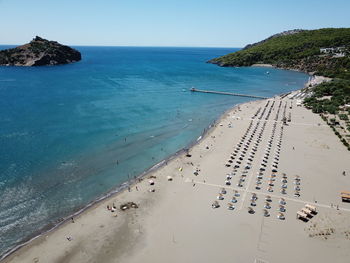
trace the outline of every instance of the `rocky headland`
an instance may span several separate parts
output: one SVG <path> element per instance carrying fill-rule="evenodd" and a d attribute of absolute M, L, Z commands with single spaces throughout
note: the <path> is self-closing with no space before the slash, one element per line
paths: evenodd
<path fill-rule="evenodd" d="M 73 63 L 81 60 L 81 53 L 73 48 L 63 45 L 55 41 L 50 41 L 42 38 L 37 35 L 30 43 L 14 48 L 3 50 L 0 51 L 0 65 L 5 66 L 36 66 L 59 65 Z"/>

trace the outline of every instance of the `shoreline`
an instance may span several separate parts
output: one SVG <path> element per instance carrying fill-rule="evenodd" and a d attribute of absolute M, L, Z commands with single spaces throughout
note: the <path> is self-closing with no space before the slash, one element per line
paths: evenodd
<path fill-rule="evenodd" d="M 26 238 L 19 244 L 5 252 L 4 254 L 0 255 L 0 262 L 1 262 L 12 255 L 22 248 L 28 245 L 37 239 L 45 235 L 53 232 L 63 226 L 67 223 L 73 218 L 81 215 L 98 205 L 102 202 L 112 198 L 116 197 L 126 191 L 128 187 L 132 187 L 142 180 L 148 175 L 160 169 L 166 165 L 166 163 L 171 161 L 175 159 L 189 151 L 203 140 L 209 136 L 210 134 L 225 116 L 227 114 L 236 108 L 251 102 L 258 101 L 254 99 L 253 100 L 246 102 L 236 104 L 223 112 L 213 121 L 203 131 L 200 135 L 186 146 L 175 152 L 164 159 L 146 169 L 141 173 L 134 178 L 126 181 L 118 185 L 113 189 L 100 196 L 88 203 L 84 206 L 78 209 L 74 212 L 65 217 L 59 218 L 56 223 L 51 223 L 44 226 L 39 230 L 37 232 Z M 267 98 L 269 99 L 274 97 L 283 95 L 283 93 L 279 95 L 277 94 L 272 97 Z"/>
<path fill-rule="evenodd" d="M 161 239 L 158 240 L 159 230 L 162 235 L 168 234 L 172 224 L 181 224 L 175 228 L 176 232 L 177 238 L 172 237 L 173 242 L 170 242 L 170 246 L 174 246 L 173 241 L 176 244 L 180 234 L 185 235 L 190 234 L 186 238 L 181 240 L 201 242 L 206 244 L 206 239 L 196 240 L 195 236 L 191 236 L 193 225 L 189 229 L 184 226 L 181 220 L 195 220 L 195 218 L 203 218 L 202 223 L 198 224 L 197 235 L 203 231 L 203 229 L 210 230 L 208 223 L 213 222 L 211 218 L 219 213 L 220 217 L 224 216 L 221 211 L 228 211 L 225 209 L 213 210 L 209 208 L 209 204 L 216 193 L 211 191 L 213 186 L 219 187 L 222 183 L 222 179 L 218 181 L 209 174 L 218 174 L 223 176 L 227 168 L 222 167 L 222 156 L 227 156 L 228 152 L 232 152 L 231 139 L 233 146 L 249 122 L 251 114 L 255 112 L 258 107 L 262 107 L 268 101 L 284 101 L 285 105 L 290 102 L 283 93 L 272 97 L 266 100 L 255 100 L 235 105 L 223 113 L 193 142 L 191 146 L 180 150 L 166 159 L 156 164 L 142 174 L 142 179 L 149 175 L 156 176 L 156 193 L 148 195 L 146 190 L 149 186 L 145 179 L 140 182 L 134 181 L 129 185 L 133 187 L 138 187 L 144 191 L 137 192 L 133 189 L 130 194 L 125 188 L 120 191 L 100 200 L 84 210 L 77 216 L 75 224 L 70 224 L 69 219 L 61 223 L 60 226 L 50 231 L 51 233 L 44 238 L 44 234 L 36 238 L 39 242 L 29 242 L 21 247 L 23 250 L 19 248 L 6 257 L 1 260 L 8 262 L 17 259 L 15 262 L 24 262 L 19 259 L 27 258 L 28 254 L 32 257 L 39 254 L 41 258 L 46 256 L 51 258 L 50 262 L 70 262 L 71 257 L 68 255 L 76 255 L 77 251 L 91 245 L 97 252 L 92 252 L 89 256 L 104 262 L 104 257 L 108 261 L 115 262 L 115 256 L 123 256 L 122 262 L 129 262 L 129 257 L 124 258 L 124 252 L 131 253 L 132 257 L 131 262 L 138 262 L 146 256 L 145 262 L 154 262 L 147 259 L 147 255 L 142 252 L 146 248 L 150 251 L 159 250 L 158 246 L 162 246 L 165 240 Z M 118 219 L 112 219 L 111 213 L 106 210 L 106 205 L 114 201 L 118 204 L 124 201 L 137 201 L 140 208 L 136 210 L 128 212 L 121 212 L 117 209 Z M 106 255 L 103 251 L 103 256 L 99 251 L 104 249 L 107 241 L 112 237 L 116 240 L 111 245 L 115 250 L 117 247 L 116 255 Z M 87 224 L 100 225 L 98 224 L 108 225 L 108 231 L 88 229 L 81 231 L 82 227 Z M 319 116 L 311 113 L 305 109 L 296 107 L 293 111 L 302 112 L 308 112 L 308 114 L 314 124 L 309 124 L 317 127 L 315 120 L 319 120 Z M 200 168 L 205 175 L 204 182 L 199 182 L 197 176 L 193 176 L 192 172 L 195 167 Z M 198 209 L 198 205 L 182 206 L 183 202 L 197 202 L 196 191 L 206 194 L 197 201 L 202 203 Z M 236 217 L 229 216 L 228 218 L 222 220 L 233 227 L 236 225 L 239 229 L 239 224 L 232 224 Z M 69 252 L 65 251 L 66 255 L 62 255 L 63 251 L 60 253 L 53 250 L 61 246 L 65 247 Z M 254 217 L 244 212 L 243 221 L 249 220 L 255 220 Z M 72 242 L 65 240 L 65 236 L 71 234 L 76 241 Z M 311 191 L 305 191 L 306 200 L 312 200 L 313 193 L 306 194 Z M 138 242 L 139 240 L 134 232 L 139 233 L 143 239 L 148 238 L 142 242 Z M 171 175 L 175 180 L 170 183 L 167 182 L 167 175 Z M 91 262 L 82 258 L 78 255 L 79 260 L 71 262 Z M 187 149 L 192 154 L 191 158 L 184 157 Z M 94 236 L 97 234 L 102 238 L 101 242 L 95 243 L 95 239 L 100 240 Z M 302 122 L 300 112 L 292 118 L 299 118 L 298 122 Z M 298 209 L 294 204 L 290 204 L 288 210 Z M 164 249 L 169 253 L 174 250 L 167 245 Z M 340 142 L 333 142 L 334 135 L 330 132 L 331 140 L 336 146 Z M 334 169 L 334 165 L 339 166 L 339 160 L 333 163 L 330 168 Z M 189 244 L 184 247 L 189 247 L 191 254 L 194 247 Z M 329 134 L 328 127 L 319 126 Z M 178 167 L 184 167 L 184 172 L 179 172 Z M 210 145 L 210 149 L 204 150 L 204 145 Z M 299 223 L 293 221 L 292 226 L 297 227 Z M 298 128 L 309 129 L 308 126 L 298 126 Z M 181 260 L 172 259 L 171 262 L 181 262 Z M 300 144 L 296 148 L 304 147 L 305 143 Z M 180 205 L 182 213 L 178 214 L 177 212 Z M 275 234 L 280 233 L 284 229 L 279 229 Z M 234 236 L 240 237 L 239 230 L 234 230 L 239 232 Z M 124 222 L 128 225 L 127 230 L 125 230 Z M 90 240 L 88 232 L 93 233 Z M 301 89 L 289 93 L 298 93 Z M 275 109 L 273 115 L 280 112 Z M 301 170 L 309 170 L 304 167 L 300 167 Z M 202 247 L 209 249 L 208 245 L 203 245 Z M 243 209 L 243 202 L 238 210 Z M 227 126 L 232 122 L 233 128 Z M 314 184 L 306 183 L 304 187 Z M 57 255 L 52 255 L 51 253 L 60 255 L 57 261 Z M 214 232 L 209 235 L 215 235 L 218 229 Z M 203 178 L 201 170 L 199 178 Z M 209 200 L 205 195 L 209 192 Z M 303 177 L 303 182 L 309 178 Z M 320 209 L 326 205 L 320 204 Z M 131 225 L 135 223 L 135 219 L 137 223 L 134 227 Z M 167 221 L 173 222 L 167 226 Z M 125 232 L 128 238 L 124 240 Z M 147 242 L 150 237 L 153 242 Z M 215 249 L 221 249 L 222 244 Z M 47 251 L 45 255 L 42 256 L 43 251 Z M 269 121 L 268 127 L 273 126 Z M 206 185 L 207 179 L 211 184 Z M 157 232 L 156 236 L 152 235 L 153 232 Z M 233 213 L 242 213 L 241 210 Z M 165 165 L 167 159 L 170 163 Z M 307 136 L 302 132 L 302 137 Z M 176 198 L 172 195 L 176 192 Z M 184 234 L 180 231 L 182 227 Z M 224 153 L 221 147 L 225 148 Z M 302 234 L 299 230 L 299 237 Z M 180 179 L 179 174 L 183 174 Z M 321 202 L 326 202 L 320 198 Z M 152 227 L 157 224 L 157 228 Z M 192 166 L 188 164 L 191 161 Z M 249 179 L 248 186 L 251 183 Z M 228 190 L 233 187 L 227 187 Z M 135 216 L 140 218 L 136 220 Z M 157 246 L 152 244 L 156 242 Z M 257 224 L 253 223 L 252 227 Z M 295 129 L 292 127 L 287 129 Z M 203 154 L 203 158 L 199 155 Z M 223 240 L 227 240 L 226 236 Z M 131 248 L 129 244 L 133 244 Z M 137 248 L 133 247 L 137 244 Z M 187 176 L 184 179 L 183 175 Z M 176 255 L 181 258 L 181 255 Z M 56 260 L 51 260 L 56 257 Z M 208 217 L 210 219 L 203 219 Z M 229 139 L 230 143 L 227 143 Z M 310 164 L 306 163 L 306 166 Z M 292 167 L 295 168 L 292 163 Z"/>

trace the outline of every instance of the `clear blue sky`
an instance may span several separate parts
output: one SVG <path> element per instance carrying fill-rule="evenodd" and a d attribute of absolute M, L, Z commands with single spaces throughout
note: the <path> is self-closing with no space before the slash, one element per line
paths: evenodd
<path fill-rule="evenodd" d="M 70 45 L 102 45 L 125 46 L 197 46 L 220 47 L 241 47 L 249 43 L 255 42 L 274 34 L 285 30 L 298 28 L 309 29 L 328 27 L 350 27 L 350 0 L 335 0 L 331 1 L 317 0 L 0 0 L 0 44 L 20 44 L 28 42 L 36 35 Z"/>

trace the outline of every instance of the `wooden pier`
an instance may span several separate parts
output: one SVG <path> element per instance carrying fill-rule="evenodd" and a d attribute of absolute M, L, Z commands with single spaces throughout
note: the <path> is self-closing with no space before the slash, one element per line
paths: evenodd
<path fill-rule="evenodd" d="M 261 99 L 268 99 L 267 97 L 252 95 L 243 94 L 227 92 L 214 91 L 202 90 L 197 89 L 193 88 L 189 91 L 194 92 L 208 93 L 215 94 L 225 95 L 236 96 L 245 97 Z"/>

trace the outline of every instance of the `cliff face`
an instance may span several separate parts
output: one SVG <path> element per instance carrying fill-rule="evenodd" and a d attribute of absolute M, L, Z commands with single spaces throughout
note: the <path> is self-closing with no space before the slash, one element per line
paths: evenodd
<path fill-rule="evenodd" d="M 37 36 L 30 43 L 14 48 L 0 51 L 0 65 L 11 66 L 36 66 L 55 65 L 66 64 L 76 62 L 81 60 L 81 53 L 74 49 L 64 45 L 60 44 L 55 41 L 49 41 Z"/>

